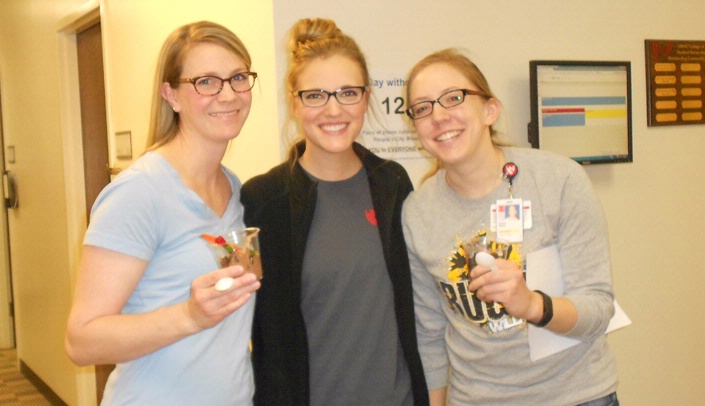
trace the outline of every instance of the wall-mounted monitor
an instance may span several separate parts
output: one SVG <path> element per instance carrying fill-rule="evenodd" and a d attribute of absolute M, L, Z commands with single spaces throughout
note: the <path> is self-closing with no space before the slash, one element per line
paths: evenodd
<path fill-rule="evenodd" d="M 569 157 L 582 164 L 595 164 L 625 162 L 633 162 L 632 141 L 631 92 L 631 64 L 626 61 L 594 61 L 532 60 L 530 64 L 530 93 L 531 121 L 528 126 L 530 143 L 532 147 L 550 151 Z"/>

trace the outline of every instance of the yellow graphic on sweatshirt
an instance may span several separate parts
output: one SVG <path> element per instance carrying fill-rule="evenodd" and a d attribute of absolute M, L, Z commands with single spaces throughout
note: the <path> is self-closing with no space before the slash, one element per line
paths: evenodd
<path fill-rule="evenodd" d="M 481 231 L 471 238 L 467 240 L 457 237 L 450 256 L 445 260 L 448 264 L 447 273 L 448 281 L 439 281 L 440 292 L 445 298 L 448 305 L 453 311 L 465 319 L 476 325 L 487 327 L 489 333 L 495 335 L 507 331 L 513 327 L 524 325 L 524 320 L 511 317 L 500 303 L 486 303 L 479 300 L 467 287 L 471 281 L 470 272 L 476 265 L 474 257 L 475 253 L 482 251 L 488 252 L 498 258 L 502 258 L 516 263 L 521 269 L 525 270 L 520 248 L 520 244 L 511 244 L 489 238 L 486 231 Z"/>
<path fill-rule="evenodd" d="M 456 236 L 456 243 L 451 257 L 449 260 L 450 268 L 448 272 L 448 277 L 452 282 L 456 282 L 469 279 L 469 273 L 470 271 L 467 256 L 461 240 Z"/>
<path fill-rule="evenodd" d="M 475 254 L 480 251 L 487 251 L 497 258 L 502 258 L 516 263 L 520 269 L 524 268 L 523 258 L 521 254 L 520 245 L 516 243 L 512 244 L 495 240 L 489 237 L 487 231 L 484 230 L 479 232 L 471 238 L 467 240 L 463 240 L 458 236 L 456 236 L 456 241 L 450 256 L 447 261 L 449 265 L 447 276 L 451 282 L 456 282 L 470 279 L 470 271 L 477 265 L 474 258 Z"/>

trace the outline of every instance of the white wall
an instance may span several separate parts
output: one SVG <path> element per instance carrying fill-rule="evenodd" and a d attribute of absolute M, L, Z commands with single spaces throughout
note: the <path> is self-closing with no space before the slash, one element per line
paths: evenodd
<path fill-rule="evenodd" d="M 9 212 L 9 224 L 16 318 L 17 353 L 26 365 L 48 382 L 58 382 L 54 390 L 62 396 L 71 397 L 74 368 L 63 353 L 63 340 L 66 318 L 70 304 L 70 276 L 68 267 L 62 148 L 57 43 L 55 28 L 58 19 L 67 7 L 77 5 L 77 1 L 25 0 L 0 1 L 0 72 L 5 146 L 14 145 L 16 162 L 6 167 L 15 174 L 20 207 Z"/>
<path fill-rule="evenodd" d="M 620 303 L 633 321 L 633 325 L 611 334 L 609 340 L 616 355 L 620 373 L 619 397 L 624 405 L 705 404 L 705 328 L 705 296 L 701 292 L 705 282 L 702 262 L 697 255 L 705 244 L 705 216 L 701 211 L 705 204 L 705 167 L 702 163 L 705 146 L 705 125 L 647 128 L 644 39 L 670 39 L 705 40 L 705 8 L 701 0 L 688 0 L 667 5 L 663 2 L 634 0 L 570 2 L 555 0 L 496 1 L 440 0 L 327 2 L 312 0 L 274 0 L 275 31 L 279 84 L 283 79 L 286 57 L 283 50 L 286 31 L 299 18 L 320 16 L 334 19 L 343 30 L 355 38 L 367 56 L 372 75 L 398 72 L 404 76 L 414 63 L 432 51 L 452 46 L 464 47 L 483 71 L 504 106 L 503 129 L 514 143 L 528 146 L 526 126 L 529 120 L 529 59 L 628 60 L 632 62 L 634 163 L 586 167 L 604 207 L 609 223 L 615 289 Z M 414 176 L 420 173 L 416 162 L 402 161 Z M 280 116 L 286 111 L 281 103 Z"/>

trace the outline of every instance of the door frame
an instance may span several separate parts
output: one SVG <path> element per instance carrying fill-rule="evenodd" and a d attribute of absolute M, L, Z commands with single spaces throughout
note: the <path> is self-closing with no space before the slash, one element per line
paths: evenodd
<path fill-rule="evenodd" d="M 11 264 L 11 254 L 9 242 L 9 226 L 6 206 L 4 198 L 0 200 L 0 348 L 14 348 L 16 344 L 15 337 L 14 310 L 14 303 Z M 3 174 L 7 167 L 5 160 L 5 147 L 3 131 L 2 106 L 2 85 L 0 84 L 0 170 Z M 2 81 L 2 76 L 0 71 L 0 82 Z M 4 183 L 1 187 L 5 187 Z"/>
<path fill-rule="evenodd" d="M 62 143 L 64 159 L 64 177 L 65 183 L 68 254 L 72 296 L 76 280 L 81 253 L 83 237 L 87 226 L 82 135 L 76 36 L 80 32 L 101 21 L 101 0 L 89 0 L 58 24 L 59 58 L 61 121 Z M 94 365 L 85 367 L 76 367 L 76 380 L 78 405 L 94 405 L 96 401 L 96 377 Z M 108 88 L 106 85 L 106 108 L 109 112 L 108 99 Z M 108 128 L 112 127 L 108 115 Z M 104 53 L 104 64 L 107 57 Z"/>

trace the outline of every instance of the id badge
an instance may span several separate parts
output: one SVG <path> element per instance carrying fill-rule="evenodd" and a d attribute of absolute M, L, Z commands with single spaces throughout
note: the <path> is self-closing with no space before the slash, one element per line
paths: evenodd
<path fill-rule="evenodd" d="M 497 238 L 514 243 L 518 243 L 523 241 L 524 218 L 523 209 L 523 200 L 519 198 L 514 198 L 510 199 L 499 199 L 496 203 L 496 232 Z"/>
<path fill-rule="evenodd" d="M 523 226 L 524 229 L 531 229 L 533 224 L 532 223 L 532 206 L 530 200 L 522 200 L 523 204 L 522 212 Z M 493 203 L 491 206 L 490 215 L 490 228 L 491 232 L 496 233 L 497 231 L 497 204 Z"/>

